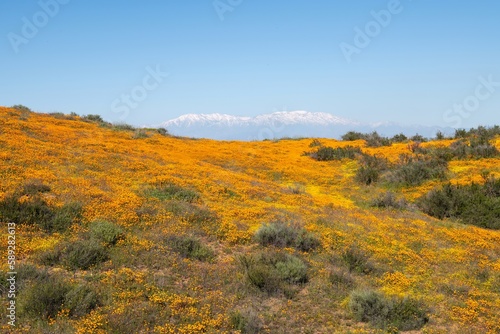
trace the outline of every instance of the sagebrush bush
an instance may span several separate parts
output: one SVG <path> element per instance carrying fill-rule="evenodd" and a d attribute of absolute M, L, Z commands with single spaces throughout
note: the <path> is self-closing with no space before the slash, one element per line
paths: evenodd
<path fill-rule="evenodd" d="M 70 310 L 69 315 L 74 318 L 83 316 L 91 311 L 100 305 L 100 299 L 96 291 L 86 284 L 80 284 L 74 286 L 66 293 L 64 301 L 64 307 Z"/>
<path fill-rule="evenodd" d="M 371 147 L 389 146 L 393 143 L 390 139 L 381 136 L 375 131 L 369 134 L 352 131 L 349 131 L 341 137 L 344 141 L 365 140 L 366 146 Z"/>
<path fill-rule="evenodd" d="M 81 117 L 82 120 L 84 121 L 91 122 L 102 123 L 106 123 L 102 117 L 100 115 L 96 114 L 89 114 Z"/>
<path fill-rule="evenodd" d="M 417 330 L 423 327 L 429 321 L 427 308 L 420 302 L 410 298 L 389 298 L 373 290 L 361 290 L 359 291 L 353 291 L 350 296 L 349 303 L 349 308 L 357 321 L 368 322 L 374 326 L 383 329 L 389 328 L 391 329 L 396 328 L 402 331 Z"/>
<path fill-rule="evenodd" d="M 129 124 L 123 123 L 116 123 L 112 125 L 112 129 L 114 130 L 123 131 L 135 131 L 136 129 L 135 127 Z"/>
<path fill-rule="evenodd" d="M 119 226 L 113 223 L 107 221 L 99 220 L 90 224 L 89 232 L 92 237 L 103 242 L 108 246 L 115 245 L 119 240 L 124 239 L 124 234 L 123 229 Z"/>
<path fill-rule="evenodd" d="M 423 156 L 412 156 L 404 155 L 400 157 L 401 163 L 392 170 L 388 177 L 389 182 L 405 186 L 417 186 L 428 180 L 435 179 L 440 179 L 442 180 L 446 178 L 446 174 L 448 163 L 444 160 L 439 160 L 430 158 L 426 158 Z"/>
<path fill-rule="evenodd" d="M 150 136 L 150 134 L 144 129 L 136 129 L 133 134 L 132 137 L 134 139 L 140 139 L 149 138 Z"/>
<path fill-rule="evenodd" d="M 357 171 L 355 177 L 356 181 L 361 183 L 367 185 L 378 182 L 380 178 L 382 173 L 388 168 L 388 163 L 386 159 L 377 156 L 365 155 L 360 159 L 360 166 Z"/>
<path fill-rule="evenodd" d="M 61 309 L 65 301 L 66 294 L 71 290 L 71 286 L 63 278 L 56 276 L 48 276 L 42 279 L 37 280 L 31 288 L 24 291 L 20 296 L 21 300 L 20 303 L 22 312 L 30 316 L 40 318 L 46 320 L 50 318 L 55 318 Z"/>
<path fill-rule="evenodd" d="M 158 134 L 162 135 L 163 136 L 168 136 L 169 134 L 168 130 L 164 128 L 157 128 L 156 130 Z"/>
<path fill-rule="evenodd" d="M 68 244 L 61 254 L 61 259 L 67 267 L 73 270 L 79 269 L 86 270 L 103 262 L 109 258 L 108 251 L 102 244 L 94 240 L 80 240 L 69 244 Z"/>
<path fill-rule="evenodd" d="M 366 253 L 356 246 L 351 246 L 342 252 L 341 258 L 347 267 L 350 272 L 355 272 L 365 274 L 371 273 L 374 269 L 373 265 L 370 261 L 370 257 Z"/>
<path fill-rule="evenodd" d="M 186 258 L 195 259 L 201 261 L 212 261 L 215 257 L 215 252 L 209 247 L 204 245 L 199 239 L 189 236 L 177 236 L 173 235 L 166 238 L 166 242 L 169 247 L 173 250 L 178 253 L 182 256 Z"/>
<path fill-rule="evenodd" d="M 17 105 L 13 105 L 11 108 L 21 111 L 26 112 L 32 112 L 32 110 L 28 107 L 21 104 L 15 104 Z"/>
<path fill-rule="evenodd" d="M 63 232 L 67 230 L 73 223 L 77 223 L 81 221 L 82 217 L 83 207 L 81 203 L 77 202 L 72 202 L 64 204 L 61 208 L 55 210 L 54 215 L 52 219 L 44 222 L 39 222 L 40 226 L 48 232 Z"/>
<path fill-rule="evenodd" d="M 49 225 L 54 216 L 54 211 L 44 200 L 39 197 L 30 198 L 27 200 L 21 202 L 18 195 L 9 195 L 0 202 L 0 220 L 20 224 L 32 225 L 37 224 L 42 226 Z"/>
<path fill-rule="evenodd" d="M 289 285 L 305 284 L 308 280 L 307 265 L 299 258 L 290 254 L 273 252 L 265 252 L 252 255 L 240 256 L 240 262 L 250 283 L 262 290 L 270 294 L 281 291 L 285 293 L 290 292 Z"/>
<path fill-rule="evenodd" d="M 395 135 L 389 140 L 394 143 L 402 143 L 407 141 L 408 140 L 407 136 L 402 133 L 400 133 Z"/>
<path fill-rule="evenodd" d="M 101 304 L 96 292 L 85 284 L 71 284 L 66 280 L 59 276 L 46 274 L 42 276 L 38 276 L 32 285 L 20 295 L 21 312 L 29 316 L 46 320 L 50 319 L 54 319 L 63 308 L 69 311 L 69 315 L 74 318 L 83 316 Z"/>
<path fill-rule="evenodd" d="M 372 132 L 372 133 L 365 135 L 365 140 L 367 148 L 368 147 L 374 147 L 389 146 L 392 144 L 390 140 L 388 138 L 380 136 L 376 131 Z"/>
<path fill-rule="evenodd" d="M 450 218 L 457 218 L 464 223 L 492 229 L 500 229 L 500 180 L 490 178 L 482 185 L 473 183 L 469 185 L 453 185 L 449 183 L 440 188 L 434 189 L 420 198 L 417 202 L 422 211 L 429 215 L 439 219 Z"/>
<path fill-rule="evenodd" d="M 278 222 L 262 225 L 256 233 L 255 238 L 261 245 L 266 246 L 272 245 L 278 247 L 293 247 L 301 251 L 308 251 L 313 250 L 319 247 L 321 243 L 317 237 L 303 228 L 298 226 L 290 225 Z"/>
<path fill-rule="evenodd" d="M 319 146 L 316 151 L 309 152 L 305 152 L 305 155 L 308 155 L 314 159 L 320 161 L 327 161 L 347 159 L 355 159 L 357 155 L 363 154 L 359 147 L 354 147 L 350 146 L 334 148 L 325 146 Z"/>
<path fill-rule="evenodd" d="M 363 139 L 366 137 L 366 134 L 354 131 L 350 131 L 340 137 L 344 141 L 353 141 Z"/>
<path fill-rule="evenodd" d="M 387 192 L 378 197 L 371 202 L 371 206 L 381 208 L 386 208 L 405 209 L 408 205 L 407 201 L 403 198 L 398 199 L 394 193 L 389 191 L 387 191 Z"/>
<path fill-rule="evenodd" d="M 11 222 L 18 224 L 35 225 L 39 226 L 47 232 L 65 232 L 72 224 L 80 221 L 83 208 L 81 203 L 74 202 L 65 204 L 60 208 L 49 205 L 40 194 L 45 193 L 50 191 L 50 186 L 35 182 L 26 184 L 19 190 L 6 196 L 0 203 L 0 220 Z"/>
<path fill-rule="evenodd" d="M 355 281 L 353 277 L 352 277 L 350 273 L 342 269 L 335 268 L 329 272 L 328 278 L 330 282 L 337 290 L 342 291 L 346 291 L 354 287 L 355 285 Z"/>

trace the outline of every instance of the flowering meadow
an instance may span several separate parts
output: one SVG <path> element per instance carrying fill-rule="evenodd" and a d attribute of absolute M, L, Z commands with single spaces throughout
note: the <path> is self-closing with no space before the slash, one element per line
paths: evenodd
<path fill-rule="evenodd" d="M 7 223 L 16 222 L 16 321 L 14 327 L 2 316 L 1 331 L 12 333 L 394 333 L 404 331 L 415 333 L 500 333 L 500 230 L 468 223 L 459 205 L 437 217 L 435 208 L 421 202 L 427 195 L 449 183 L 461 190 L 470 185 L 494 184 L 500 176 L 500 157 L 496 155 L 448 159 L 439 175 L 430 174 L 419 183 L 399 182 L 407 171 L 401 161 L 419 162 L 424 168 L 435 156 L 417 152 L 438 152 L 439 148 L 453 147 L 455 139 L 447 138 L 415 144 L 410 140 L 378 146 L 367 145 L 367 140 L 287 139 L 245 142 L 179 138 L 155 129 L 138 129 L 123 125 L 111 125 L 88 117 L 40 114 L 17 108 L 0 107 L 0 218 L 4 242 L 0 243 L 2 254 L 7 254 Z M 377 157 L 389 166 L 367 182 L 359 182 L 363 157 Z M 317 160 L 317 147 L 351 150 L 354 158 Z M 1 263 L 2 313 L 7 308 L 7 255 Z M 492 189 L 490 214 L 491 220 L 500 216 L 497 191 Z M 492 147 L 500 149 L 500 136 L 490 140 Z M 472 212 L 483 212 L 480 200 Z M 375 199 L 390 198 L 375 206 Z"/>

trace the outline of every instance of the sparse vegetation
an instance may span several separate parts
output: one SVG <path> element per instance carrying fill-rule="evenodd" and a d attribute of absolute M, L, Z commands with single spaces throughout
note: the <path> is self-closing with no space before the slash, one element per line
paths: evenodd
<path fill-rule="evenodd" d="M 166 244 L 173 250 L 178 253 L 185 258 L 194 259 L 201 261 L 211 261 L 215 258 L 215 254 L 213 250 L 209 247 L 204 245 L 201 241 L 196 238 L 189 236 L 177 236 L 173 235 L 166 238 Z"/>
<path fill-rule="evenodd" d="M 277 222 L 269 224 L 265 224 L 261 226 L 255 235 L 256 240 L 263 246 L 270 246 L 270 245 L 283 248 L 284 247 L 293 247 L 301 251 L 308 251 L 316 249 L 320 246 L 320 242 L 313 234 L 298 226 L 290 225 L 284 223 Z"/>
<path fill-rule="evenodd" d="M 50 192 L 50 187 L 44 184 L 43 183 L 26 183 L 21 190 L 8 195 L 0 203 L 0 219 L 17 224 L 32 225 L 37 225 L 48 232 L 65 232 L 72 224 L 80 221 L 83 207 L 80 203 L 74 202 L 67 203 L 59 208 L 49 205 L 40 195 L 44 193 Z"/>
<path fill-rule="evenodd" d="M 356 172 L 355 179 L 359 182 L 366 185 L 370 185 L 379 181 L 382 173 L 388 168 L 388 164 L 386 159 L 380 158 L 376 156 L 364 155 L 360 160 L 360 166 Z"/>
<path fill-rule="evenodd" d="M 289 254 L 277 252 L 262 252 L 257 254 L 241 256 L 240 261 L 244 269 L 246 276 L 250 283 L 269 294 L 273 294 L 281 292 L 290 297 L 296 290 L 290 285 L 302 284 L 308 282 L 307 265 L 299 258 Z"/>
<path fill-rule="evenodd" d="M 24 314 L 33 317 L 47 320 L 54 319 L 64 310 L 68 310 L 71 317 L 76 318 L 86 315 L 100 304 L 99 298 L 95 291 L 85 284 L 71 284 L 65 279 L 56 275 L 45 275 L 37 278 L 34 282 L 21 296 L 21 309 Z"/>
<path fill-rule="evenodd" d="M 400 163 L 391 172 L 388 177 L 389 182 L 399 185 L 406 186 L 417 186 L 428 180 L 435 179 L 444 180 L 446 177 L 447 165 L 448 165 L 446 160 L 439 160 L 417 155 L 412 156 L 404 155 L 400 159 Z"/>
<path fill-rule="evenodd" d="M 407 201 L 403 198 L 398 199 L 394 193 L 389 191 L 388 191 L 384 194 L 383 194 L 375 199 L 371 204 L 372 206 L 380 208 L 388 208 L 401 209 L 405 209 L 408 205 Z"/>
<path fill-rule="evenodd" d="M 353 147 L 351 146 L 334 148 L 326 146 L 320 146 L 314 151 L 310 152 L 306 152 L 305 155 L 308 155 L 314 159 L 320 161 L 326 161 L 348 159 L 355 159 L 357 155 L 361 154 L 361 149 L 358 147 Z"/>
<path fill-rule="evenodd" d="M 109 246 L 114 245 L 120 240 L 124 239 L 124 233 L 122 228 L 108 221 L 99 220 L 93 222 L 90 226 L 90 233 L 92 237 L 104 243 Z"/>
<path fill-rule="evenodd" d="M 410 298 L 389 298 L 373 290 L 359 290 L 351 292 L 349 306 L 357 321 L 368 322 L 377 327 L 383 329 L 401 331 L 417 330 L 423 327 L 429 321 L 428 312 L 424 305 L 420 302 Z"/>
<path fill-rule="evenodd" d="M 199 194 L 193 190 L 184 188 L 179 186 L 172 183 L 158 184 L 151 188 L 146 191 L 146 195 L 149 196 L 154 197 L 160 200 L 174 200 L 183 201 L 191 203 L 199 201 Z"/>

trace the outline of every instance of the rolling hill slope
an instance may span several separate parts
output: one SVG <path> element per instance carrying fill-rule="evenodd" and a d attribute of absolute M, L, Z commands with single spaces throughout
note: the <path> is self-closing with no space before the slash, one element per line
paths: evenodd
<path fill-rule="evenodd" d="M 486 169 L 491 177 L 500 175 L 500 157 L 448 161 L 445 178 L 432 178 L 412 186 L 390 183 L 390 178 L 368 185 L 355 180 L 362 161 L 358 158 L 318 162 L 306 153 L 316 149 L 311 139 L 243 142 L 202 140 L 172 137 L 152 129 L 134 129 L 123 126 L 109 126 L 76 116 L 39 114 L 0 106 L 0 219 L 6 235 L 8 222 L 16 222 L 16 328 L 3 321 L 1 330 L 16 333 L 237 333 L 372 333 L 405 330 L 426 333 L 500 333 L 500 231 L 462 224 L 456 219 L 439 220 L 423 213 L 418 206 L 418 198 L 449 181 L 454 184 L 484 183 Z M 348 142 L 320 139 L 321 147 L 359 147 L 364 154 L 384 156 L 388 163 L 398 163 L 401 154 L 412 154 L 408 143 L 395 143 L 390 146 L 367 147 L 364 140 Z M 372 207 L 372 201 L 390 190 L 408 202 L 398 209 Z M 422 143 L 420 148 L 448 147 L 454 139 Z M 360 311 L 360 306 L 373 305 L 372 315 Z M 2 277 L 7 278 L 7 261 L 2 261 Z M 4 307 L 8 301 L 7 288 L 2 288 Z M 0 247 L 7 255 L 7 238 Z M 498 136 L 493 143 L 500 148 Z"/>

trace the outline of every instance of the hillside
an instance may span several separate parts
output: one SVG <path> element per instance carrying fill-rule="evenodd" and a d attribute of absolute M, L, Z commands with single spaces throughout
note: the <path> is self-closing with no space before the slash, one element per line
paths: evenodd
<path fill-rule="evenodd" d="M 365 140 L 344 141 L 307 139 L 243 142 L 177 138 L 153 129 L 135 129 L 125 126 L 104 126 L 98 122 L 76 116 L 38 114 L 23 110 L 0 107 L 0 215 L 4 237 L 2 253 L 7 254 L 8 222 L 15 221 L 16 328 L 3 321 L 2 331 L 16 333 L 233 333 L 377 333 L 404 331 L 427 333 L 500 333 L 500 232 L 493 228 L 499 213 L 496 178 L 500 176 L 500 158 L 495 152 L 489 157 L 447 158 L 442 174 L 415 183 L 398 181 L 406 169 L 396 172 L 383 167 L 372 181 L 359 175 L 359 168 L 371 169 L 369 156 L 385 157 L 384 164 L 395 166 L 404 159 L 430 165 L 427 152 L 445 152 L 435 148 L 456 147 L 456 138 L 415 144 L 407 140 L 387 146 L 367 147 Z M 467 184 L 491 185 L 491 202 L 478 201 L 473 213 L 491 212 L 491 229 L 465 224 L 472 214 L 443 211 L 443 220 L 427 215 L 420 197 L 450 182 L 467 190 Z M 8 266 L 6 259 L 1 266 L 3 306 L 7 308 Z M 347 154 L 343 159 L 321 161 L 322 147 L 327 154 Z M 396 196 L 394 200 L 382 200 L 381 208 L 370 205 L 381 196 Z M 499 136 L 490 141 L 500 149 Z M 484 209 L 481 203 L 492 204 Z"/>

